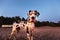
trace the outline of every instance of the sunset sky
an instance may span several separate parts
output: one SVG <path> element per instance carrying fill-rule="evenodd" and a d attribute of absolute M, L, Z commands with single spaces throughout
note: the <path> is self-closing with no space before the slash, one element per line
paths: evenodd
<path fill-rule="evenodd" d="M 43 21 L 51 21 L 56 22 L 60 21 L 60 0 L 0 0 L 0 16 L 5 16 L 6 18 L 6 16 L 10 17 L 15 16 L 20 16 L 22 19 L 22 17 L 27 18 L 27 14 L 29 10 L 36 10 L 40 13 L 40 17 L 39 15 L 38 20 Z"/>

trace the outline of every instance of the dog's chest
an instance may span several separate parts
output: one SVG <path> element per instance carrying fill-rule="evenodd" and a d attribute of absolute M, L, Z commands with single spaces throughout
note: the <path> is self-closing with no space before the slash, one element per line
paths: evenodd
<path fill-rule="evenodd" d="M 29 23 L 28 21 L 27 26 L 30 27 L 35 27 L 34 23 Z"/>

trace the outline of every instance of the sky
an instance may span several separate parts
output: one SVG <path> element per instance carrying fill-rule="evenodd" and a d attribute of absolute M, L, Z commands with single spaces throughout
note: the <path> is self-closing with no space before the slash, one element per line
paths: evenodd
<path fill-rule="evenodd" d="M 42 21 L 49 21 L 56 22 L 60 21 L 60 0 L 0 0 L 0 16 L 10 17 L 19 16 L 22 18 L 22 17 L 27 18 L 27 14 L 29 10 L 37 10 L 40 14 L 40 15 L 37 19 L 37 20 Z"/>

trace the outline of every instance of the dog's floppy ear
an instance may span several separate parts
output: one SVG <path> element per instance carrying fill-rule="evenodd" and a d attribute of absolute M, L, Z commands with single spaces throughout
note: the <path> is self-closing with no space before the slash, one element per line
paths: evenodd
<path fill-rule="evenodd" d="M 29 13 L 33 11 L 31 10 L 29 10 L 28 16 L 32 14 Z"/>
<path fill-rule="evenodd" d="M 28 17 L 31 11 L 30 9 L 29 12 L 27 13 Z"/>
<path fill-rule="evenodd" d="M 28 17 L 31 11 L 30 9 L 29 12 L 27 13 Z"/>
<path fill-rule="evenodd" d="M 35 10 L 37 17 L 41 14 L 38 12 L 36 11 L 38 10 Z"/>
<path fill-rule="evenodd" d="M 40 14 L 39 11 L 38 13 L 37 11 L 37 18 Z"/>
<path fill-rule="evenodd" d="M 33 10 L 29 10 L 29 14 L 31 11 Z"/>

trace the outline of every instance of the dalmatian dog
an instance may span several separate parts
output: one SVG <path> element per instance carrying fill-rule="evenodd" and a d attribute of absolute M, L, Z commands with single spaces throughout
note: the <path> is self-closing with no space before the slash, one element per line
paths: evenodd
<path fill-rule="evenodd" d="M 35 26 L 35 24 L 34 24 L 36 20 L 36 16 L 37 17 L 40 15 L 39 12 L 38 12 L 35 10 L 30 10 L 28 13 L 28 18 L 26 27 L 27 31 L 26 30 L 28 40 L 33 40 L 33 34 L 32 36 Z"/>
<path fill-rule="evenodd" d="M 32 36 L 35 26 L 34 22 L 36 21 L 36 17 L 38 17 L 40 15 L 39 12 L 38 12 L 35 10 L 29 10 L 28 15 L 27 21 L 26 22 L 18 20 L 16 21 L 18 22 L 13 23 L 12 27 L 12 31 L 10 37 L 11 39 L 11 37 L 14 33 L 16 30 L 16 35 L 19 31 L 19 30 L 23 29 L 26 33 L 27 35 L 27 39 L 29 40 L 33 40 L 33 34 Z"/>

